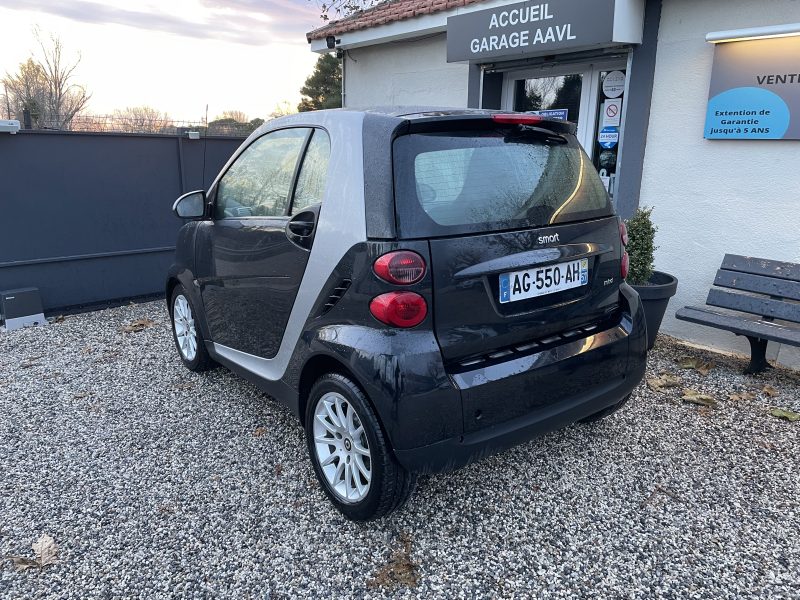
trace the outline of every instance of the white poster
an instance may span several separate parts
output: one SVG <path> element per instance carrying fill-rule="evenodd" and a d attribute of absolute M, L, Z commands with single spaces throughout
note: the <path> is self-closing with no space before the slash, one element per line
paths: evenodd
<path fill-rule="evenodd" d="M 613 126 L 618 128 L 621 124 L 622 100 L 620 97 L 615 99 L 609 99 L 604 102 L 602 108 L 602 127 Z"/>

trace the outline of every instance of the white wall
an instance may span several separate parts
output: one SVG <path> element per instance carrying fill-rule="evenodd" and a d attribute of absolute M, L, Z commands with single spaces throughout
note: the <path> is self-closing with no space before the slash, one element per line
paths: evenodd
<path fill-rule="evenodd" d="M 800 263 L 800 141 L 708 141 L 702 138 L 714 47 L 704 41 L 706 32 L 787 23 L 800 22 L 800 2 L 793 0 L 664 0 L 660 29 L 652 107 L 644 164 L 641 205 L 655 206 L 654 219 L 659 229 L 657 236 L 656 268 L 676 275 L 680 281 L 677 296 L 672 299 L 663 327 L 664 332 L 704 345 L 748 353 L 747 341 L 730 333 L 674 320 L 675 310 L 686 305 L 702 305 L 725 252 Z M 800 366 L 800 351 L 783 346 L 777 358 L 786 365 Z"/>
<path fill-rule="evenodd" d="M 446 59 L 446 39 L 444 33 L 424 39 L 368 46 L 350 50 L 346 53 L 345 76 L 345 106 L 352 108 L 371 106 L 406 105 L 426 105 L 467 107 L 468 65 L 459 63 L 447 64 Z"/>

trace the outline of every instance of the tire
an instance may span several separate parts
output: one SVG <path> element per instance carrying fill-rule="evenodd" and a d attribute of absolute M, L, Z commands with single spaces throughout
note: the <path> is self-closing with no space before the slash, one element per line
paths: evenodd
<path fill-rule="evenodd" d="M 203 372 L 217 365 L 210 356 L 206 348 L 195 317 L 197 313 L 188 294 L 183 286 L 179 284 L 173 290 L 169 306 L 173 337 L 179 355 L 186 368 L 194 372 Z"/>
<path fill-rule="evenodd" d="M 352 521 L 366 521 L 376 519 L 402 507 L 408 500 L 416 484 L 416 475 L 405 470 L 396 460 L 369 400 L 354 382 L 341 374 L 329 373 L 319 378 L 311 389 L 306 413 L 305 424 L 308 451 L 315 472 L 326 495 L 343 515 Z M 320 443 L 320 438 L 329 441 Z"/>
<path fill-rule="evenodd" d="M 578 421 L 580 423 L 593 423 L 601 420 L 615 413 L 625 406 L 631 396 L 631 393 L 617 403 L 593 414 Z"/>

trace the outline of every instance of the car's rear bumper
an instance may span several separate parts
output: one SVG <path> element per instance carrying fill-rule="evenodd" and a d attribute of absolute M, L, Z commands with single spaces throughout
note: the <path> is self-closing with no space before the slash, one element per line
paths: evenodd
<path fill-rule="evenodd" d="M 450 376 L 460 390 L 463 412 L 463 434 L 411 449 L 395 448 L 397 459 L 406 468 L 419 474 L 451 470 L 568 425 L 616 404 L 630 394 L 644 376 L 646 361 L 646 327 L 638 297 L 634 291 L 625 286 L 624 294 L 631 310 L 624 312 L 619 324 L 590 336 L 565 343 L 550 349 L 472 371 Z"/>

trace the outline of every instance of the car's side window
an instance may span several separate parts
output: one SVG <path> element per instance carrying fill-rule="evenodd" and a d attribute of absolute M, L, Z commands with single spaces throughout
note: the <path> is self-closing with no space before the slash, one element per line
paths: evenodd
<path fill-rule="evenodd" d="M 330 140 L 326 131 L 319 129 L 315 129 L 306 151 L 298 178 L 292 205 L 291 214 L 295 215 L 311 205 L 322 202 L 325 190 L 330 153 Z"/>
<path fill-rule="evenodd" d="M 282 216 L 287 214 L 292 183 L 298 160 L 309 132 L 308 128 L 293 128 L 271 132 L 254 141 L 237 159 L 221 179 L 217 189 L 214 215 L 216 219 L 253 216 Z"/>

